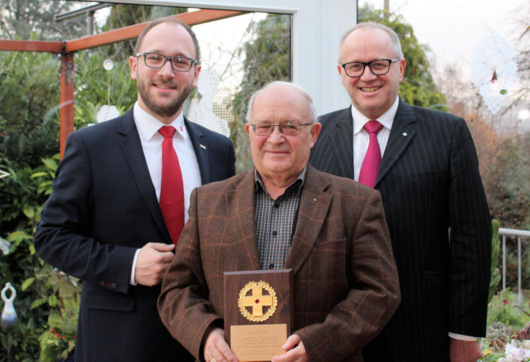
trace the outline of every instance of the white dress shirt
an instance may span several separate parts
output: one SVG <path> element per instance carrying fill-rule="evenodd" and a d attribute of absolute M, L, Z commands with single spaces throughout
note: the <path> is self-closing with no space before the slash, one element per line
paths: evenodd
<path fill-rule="evenodd" d="M 354 157 L 353 161 L 354 167 L 354 179 L 358 181 L 362 164 L 368 148 L 370 136 L 368 132 L 364 129 L 364 125 L 371 120 L 362 114 L 352 105 L 351 109 L 353 121 L 353 153 Z M 384 126 L 377 135 L 377 137 L 381 152 L 381 157 L 383 157 L 389 137 L 393 122 L 399 103 L 399 97 L 396 97 L 396 99 L 392 106 L 381 116 L 376 120 Z"/>
<path fill-rule="evenodd" d="M 162 172 L 162 150 L 163 136 L 157 131 L 166 124 L 164 124 L 141 108 L 136 101 L 133 111 L 133 117 L 137 129 L 148 168 L 158 201 L 160 198 Z M 198 163 L 189 134 L 184 123 L 184 118 L 182 113 L 169 125 L 174 127 L 176 131 L 173 137 L 173 145 L 177 154 L 183 179 L 185 207 L 185 222 L 189 219 L 188 211 L 191 192 L 202 184 Z M 131 285 L 137 285 L 134 276 L 139 250 L 136 253 L 133 263 L 131 278 Z M 160 240 L 154 240 L 151 242 L 160 242 Z"/>

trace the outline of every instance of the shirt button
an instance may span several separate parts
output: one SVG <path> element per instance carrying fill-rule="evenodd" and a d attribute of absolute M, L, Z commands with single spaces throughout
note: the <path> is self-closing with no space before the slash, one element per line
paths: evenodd
<path fill-rule="evenodd" d="M 270 269 L 274 269 L 274 264 L 270 263 L 272 264 L 269 264 L 268 268 Z"/>
<path fill-rule="evenodd" d="M 280 204 L 278 203 L 274 203 L 274 207 L 277 208 L 279 208 Z"/>
<path fill-rule="evenodd" d="M 273 231 L 272 234 L 274 236 L 278 235 L 277 234 L 277 231 Z"/>

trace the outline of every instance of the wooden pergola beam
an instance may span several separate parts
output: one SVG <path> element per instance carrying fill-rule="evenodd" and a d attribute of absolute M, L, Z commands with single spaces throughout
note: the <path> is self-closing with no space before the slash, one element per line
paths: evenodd
<path fill-rule="evenodd" d="M 66 47 L 65 49 L 67 53 L 83 50 L 121 41 L 131 39 L 138 37 L 149 22 L 146 22 L 137 24 L 117 29 L 94 35 L 72 40 L 66 42 Z M 215 20 L 218 20 L 243 14 L 242 12 L 238 11 L 208 10 L 200 10 L 198 11 L 178 14 L 170 17 L 178 18 L 188 25 L 195 25 Z"/>
<path fill-rule="evenodd" d="M 9 40 L 0 40 L 0 51 L 21 51 L 38 52 L 42 52 L 61 53 L 65 45 L 64 42 L 54 41 L 31 41 Z"/>

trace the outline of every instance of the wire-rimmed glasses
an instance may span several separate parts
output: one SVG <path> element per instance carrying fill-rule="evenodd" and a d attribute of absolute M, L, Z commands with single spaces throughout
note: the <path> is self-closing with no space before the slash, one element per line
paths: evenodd
<path fill-rule="evenodd" d="M 278 127 L 280 132 L 284 135 L 292 136 L 300 134 L 302 127 L 314 124 L 312 123 L 302 123 L 290 121 L 286 121 L 288 122 L 283 122 L 278 124 L 274 124 L 266 122 L 263 122 L 252 124 L 251 125 L 253 128 L 256 135 L 261 136 L 267 136 L 273 133 L 274 127 Z"/>

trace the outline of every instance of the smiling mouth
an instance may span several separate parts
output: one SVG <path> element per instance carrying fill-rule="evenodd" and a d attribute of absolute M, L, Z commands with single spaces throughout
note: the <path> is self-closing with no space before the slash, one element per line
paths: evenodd
<path fill-rule="evenodd" d="M 382 87 L 380 86 L 376 87 L 361 87 L 360 90 L 364 92 L 374 92 L 380 89 Z"/>
<path fill-rule="evenodd" d="M 159 84 L 154 84 L 157 88 L 164 89 L 174 89 L 177 88 L 171 85 Z"/>

